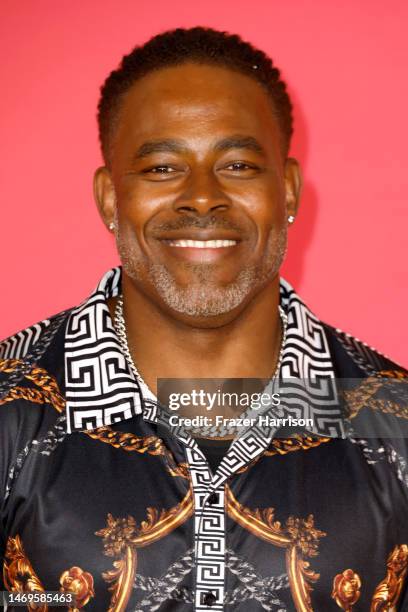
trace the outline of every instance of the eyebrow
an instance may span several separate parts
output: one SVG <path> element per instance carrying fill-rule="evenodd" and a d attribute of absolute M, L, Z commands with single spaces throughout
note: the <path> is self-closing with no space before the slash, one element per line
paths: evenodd
<path fill-rule="evenodd" d="M 188 151 L 188 148 L 184 145 L 182 141 L 177 140 L 173 139 L 167 139 L 163 140 L 158 140 L 148 141 L 142 144 L 138 149 L 135 154 L 134 159 L 140 159 L 146 157 L 152 153 L 169 152 L 183 153 Z"/>
<path fill-rule="evenodd" d="M 173 153 L 185 153 L 190 151 L 184 142 L 176 139 L 165 139 L 163 140 L 156 140 L 148 141 L 142 144 L 135 153 L 134 160 L 141 159 L 146 157 L 154 153 L 168 152 Z M 241 135 L 233 135 L 235 136 L 226 137 L 215 143 L 213 149 L 216 151 L 226 151 L 232 149 L 245 149 L 264 154 L 265 152 L 263 148 L 257 140 L 253 137 Z"/>
<path fill-rule="evenodd" d="M 257 140 L 253 137 L 247 136 L 236 135 L 229 137 L 225 138 L 216 143 L 214 149 L 217 151 L 225 151 L 231 149 L 246 149 L 251 150 L 257 153 L 265 153 L 264 149 Z"/>

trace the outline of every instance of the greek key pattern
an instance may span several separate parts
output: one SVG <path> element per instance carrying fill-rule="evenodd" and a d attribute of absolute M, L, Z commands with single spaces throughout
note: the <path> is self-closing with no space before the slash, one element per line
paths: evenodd
<path fill-rule="evenodd" d="M 225 483 L 230 476 L 255 459 L 269 446 L 271 438 L 254 436 L 250 433 L 234 441 L 227 454 L 223 459 L 216 473 L 212 476 L 205 457 L 197 446 L 195 441 L 191 440 L 195 448 L 187 448 L 187 457 L 190 469 L 195 503 L 195 550 L 197 573 L 195 599 L 195 610 L 208 610 L 208 604 L 206 598 L 210 592 L 215 598 L 211 609 L 222 610 L 225 602 L 225 570 L 227 566 L 225 532 Z"/>
<path fill-rule="evenodd" d="M 323 325 L 306 306 L 285 280 L 281 279 L 281 304 L 288 316 L 287 334 L 280 375 L 281 376 L 280 391 L 284 404 L 286 415 L 299 419 L 313 419 L 314 425 L 313 433 L 325 436 L 344 437 L 343 418 L 335 382 L 335 376 L 329 346 Z"/>
<path fill-rule="evenodd" d="M 186 452 L 189 465 L 193 490 L 195 510 L 194 517 L 195 552 L 196 574 L 195 610 L 208 610 L 208 604 L 206 604 L 206 596 L 210 593 L 216 598 L 211 608 L 215 610 L 223 610 L 225 573 L 225 525 L 224 492 L 221 488 L 217 490 L 217 497 L 212 501 L 209 493 L 212 476 L 207 462 L 202 452 L 198 449 L 187 448 Z"/>
<path fill-rule="evenodd" d="M 67 325 L 65 340 L 65 367 L 67 411 L 67 431 L 92 429 L 127 419 L 142 413 L 142 398 L 139 384 L 134 378 L 121 351 L 106 302 L 106 297 L 116 295 L 119 289 L 120 277 L 119 269 L 113 269 L 106 274 L 90 298 L 71 313 Z"/>
<path fill-rule="evenodd" d="M 67 326 L 65 352 L 67 415 L 67 431 L 90 429 L 114 423 L 141 413 L 143 398 L 151 398 L 150 390 L 141 388 L 141 383 L 134 378 L 121 351 L 106 302 L 107 298 L 117 295 L 120 291 L 121 268 L 117 267 L 107 272 L 89 299 L 71 312 Z M 323 326 L 304 304 L 286 281 L 281 280 L 281 303 L 288 315 L 287 338 L 282 362 L 281 375 L 284 380 L 291 379 L 295 393 L 287 393 L 286 412 L 294 418 L 314 418 L 319 435 L 342 436 L 342 417 L 333 380 L 334 374 L 328 345 Z M 154 414 L 154 403 L 147 399 L 145 409 Z M 314 382 L 305 388 L 306 379 Z"/>

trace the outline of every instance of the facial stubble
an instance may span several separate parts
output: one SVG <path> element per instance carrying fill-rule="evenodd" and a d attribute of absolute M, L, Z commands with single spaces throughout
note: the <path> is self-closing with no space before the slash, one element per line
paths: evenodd
<path fill-rule="evenodd" d="M 229 312 L 240 305 L 250 294 L 254 295 L 276 276 L 285 257 L 287 245 L 287 227 L 285 223 L 279 231 L 270 231 L 263 254 L 259 262 L 246 265 L 239 272 L 235 280 L 228 284 L 222 285 L 214 281 L 214 264 L 202 263 L 184 264 L 193 280 L 186 286 L 180 285 L 165 264 L 155 263 L 148 259 L 142 252 L 134 240 L 126 240 L 116 223 L 116 239 L 118 250 L 124 271 L 139 286 L 147 278 L 157 293 L 168 307 L 179 313 L 196 317 L 209 317 L 218 316 Z"/>

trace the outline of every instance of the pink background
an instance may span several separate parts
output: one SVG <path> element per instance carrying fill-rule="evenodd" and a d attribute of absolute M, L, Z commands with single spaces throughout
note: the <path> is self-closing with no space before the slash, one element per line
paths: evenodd
<path fill-rule="evenodd" d="M 359 337 L 402 363 L 408 364 L 406 317 L 407 210 L 405 201 L 408 188 L 407 157 L 408 125 L 407 40 L 408 4 L 405 0 L 344 0 L 340 1 L 314 0 L 207 0 L 201 3 L 188 0 L 135 0 L 3 1 L 0 35 L 1 68 L 0 133 L 2 298 L 0 302 L 0 338 L 83 300 L 93 289 L 102 273 L 118 261 L 112 239 L 98 218 L 92 195 L 92 173 L 100 163 L 95 116 L 100 83 L 126 52 L 159 31 L 179 26 L 207 25 L 237 33 L 270 53 L 287 78 L 296 107 L 296 132 L 292 152 L 302 163 L 305 181 L 301 210 L 291 233 L 289 253 L 283 273 L 319 317 Z"/>

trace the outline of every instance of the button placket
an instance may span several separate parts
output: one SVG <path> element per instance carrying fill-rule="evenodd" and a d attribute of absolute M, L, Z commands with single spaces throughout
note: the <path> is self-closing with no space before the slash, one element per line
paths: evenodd
<path fill-rule="evenodd" d="M 186 454 L 191 476 L 195 507 L 194 525 L 195 545 L 196 578 L 195 589 L 195 610 L 201 612 L 205 610 L 215 610 L 222 612 L 224 608 L 226 553 L 226 534 L 225 485 L 228 479 L 242 467 L 246 465 L 264 451 L 270 442 L 272 436 L 249 433 L 233 443 L 214 475 L 212 474 L 205 456 L 193 439 L 187 440 Z"/>
<path fill-rule="evenodd" d="M 190 470 L 195 504 L 195 518 L 194 522 L 195 538 L 196 585 L 195 598 L 195 611 L 211 610 L 223 611 L 225 568 L 225 516 L 223 487 L 216 491 L 211 490 L 211 485 L 213 478 L 207 462 L 203 454 L 194 448 L 187 448 L 186 452 Z"/>

